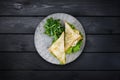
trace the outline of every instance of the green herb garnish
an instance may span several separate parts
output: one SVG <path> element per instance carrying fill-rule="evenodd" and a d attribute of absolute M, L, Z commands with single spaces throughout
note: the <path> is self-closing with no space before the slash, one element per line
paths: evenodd
<path fill-rule="evenodd" d="M 64 30 L 64 28 L 60 22 L 60 20 L 58 19 L 49 18 L 48 20 L 47 18 L 47 21 L 44 26 L 45 32 L 43 32 L 49 36 L 53 37 L 53 42 L 54 42 L 59 38 L 61 34 Z"/>

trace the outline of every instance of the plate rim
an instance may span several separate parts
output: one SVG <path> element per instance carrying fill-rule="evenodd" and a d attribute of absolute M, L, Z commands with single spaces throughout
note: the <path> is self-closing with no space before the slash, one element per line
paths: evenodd
<path fill-rule="evenodd" d="M 35 39 L 36 35 L 35 37 L 37 31 L 36 31 L 39 26 L 40 26 L 41 22 L 48 18 L 50 16 L 58 14 L 59 15 L 60 14 L 67 15 L 73 18 L 77 21 L 78 21 L 81 26 L 83 30 L 84 36 L 84 41 L 83 45 L 82 50 L 78 51 L 81 53 L 73 60 L 67 63 L 63 64 L 62 65 L 70 64 L 71 63 L 78 59 L 83 52 L 84 48 L 85 50 L 86 40 L 86 32 L 83 26 L 79 20 L 75 17 L 69 14 L 65 13 L 53 13 L 51 14 L 50 14 L 43 18 L 39 23 L 35 29 L 34 36 L 34 45 L 36 50 L 40 57 L 42 57 L 42 59 L 47 62 L 51 64 L 57 65 L 61 65 L 61 64 L 54 63 L 47 60 L 40 55 L 42 54 L 40 54 L 36 45 L 36 40 Z M 81 51 L 82 52 L 80 52 L 80 51 Z"/>

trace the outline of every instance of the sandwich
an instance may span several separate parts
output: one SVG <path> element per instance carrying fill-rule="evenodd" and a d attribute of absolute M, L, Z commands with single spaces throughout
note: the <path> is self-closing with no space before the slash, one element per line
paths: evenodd
<path fill-rule="evenodd" d="M 64 32 L 62 32 L 61 36 L 54 42 L 48 50 L 59 60 L 61 64 L 65 64 L 66 60 L 65 62 L 65 57 L 64 44 Z"/>

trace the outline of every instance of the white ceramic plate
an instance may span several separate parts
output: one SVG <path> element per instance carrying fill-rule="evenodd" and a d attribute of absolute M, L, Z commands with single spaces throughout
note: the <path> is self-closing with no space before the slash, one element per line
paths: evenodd
<path fill-rule="evenodd" d="M 85 44 L 86 36 L 85 37 L 85 32 L 80 22 L 74 17 L 68 14 L 64 13 L 56 13 L 52 14 L 43 19 L 37 27 L 35 32 L 34 39 L 35 47 L 37 50 L 40 56 L 47 61 L 53 64 L 60 64 L 60 63 L 53 55 L 49 53 L 48 49 L 50 46 L 52 42 L 52 39 L 48 36 L 45 34 L 44 33 L 44 24 L 45 24 L 47 19 L 51 17 L 53 17 L 55 19 L 60 19 L 62 23 L 63 25 L 64 23 L 62 22 L 66 21 L 74 25 L 75 25 L 76 29 L 77 29 L 82 33 L 83 37 L 83 43 L 82 43 L 80 51 L 76 52 L 78 53 L 71 54 L 67 54 L 66 57 L 66 64 L 71 62 L 75 60 L 75 59 L 79 57 L 79 56 L 82 52 L 84 48 Z"/>

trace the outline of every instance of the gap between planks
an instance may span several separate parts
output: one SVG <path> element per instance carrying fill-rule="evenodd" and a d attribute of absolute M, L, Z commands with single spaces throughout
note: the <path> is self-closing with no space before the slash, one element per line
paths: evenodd
<path fill-rule="evenodd" d="M 41 69 L 43 70 L 39 69 L 0 69 L 0 71 L 120 71 L 120 70 L 111 70 L 99 69 L 100 70 L 96 69 L 91 69 L 93 70 L 89 69 L 91 70 L 87 69 L 89 70 L 85 69 L 86 70 L 73 69 L 65 70 L 67 69 Z"/>
<path fill-rule="evenodd" d="M 45 17 L 49 15 L 47 15 L 0 15 L 0 17 Z M 73 15 L 71 16 L 78 17 L 120 17 L 120 16 L 116 16 L 108 15 L 102 16 L 90 15 Z"/>

